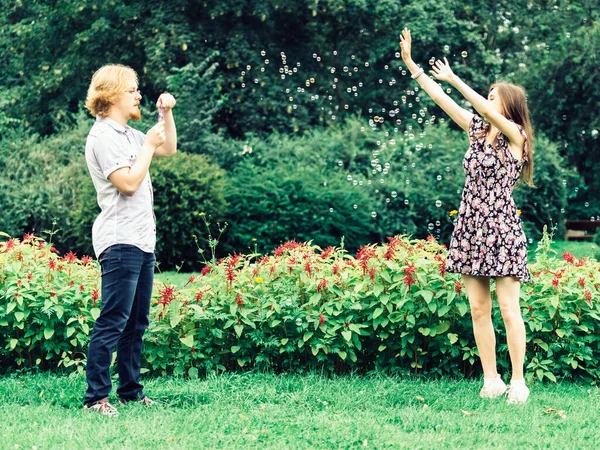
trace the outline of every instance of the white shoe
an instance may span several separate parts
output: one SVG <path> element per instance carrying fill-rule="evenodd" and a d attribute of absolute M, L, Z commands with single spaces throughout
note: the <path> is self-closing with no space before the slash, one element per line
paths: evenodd
<path fill-rule="evenodd" d="M 493 399 L 502 396 L 506 392 L 507 388 L 506 384 L 503 381 L 499 374 L 494 378 L 484 378 L 484 383 L 483 387 L 480 392 L 480 397 L 486 399 Z"/>
<path fill-rule="evenodd" d="M 526 402 L 529 396 L 530 391 L 525 384 L 524 380 L 519 380 L 517 381 L 512 381 L 509 388 L 507 402 L 509 404 L 521 404 Z"/>

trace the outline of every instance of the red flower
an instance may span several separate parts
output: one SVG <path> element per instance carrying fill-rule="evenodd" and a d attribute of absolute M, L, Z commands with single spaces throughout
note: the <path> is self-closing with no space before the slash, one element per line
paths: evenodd
<path fill-rule="evenodd" d="M 304 266 L 304 270 L 310 275 L 312 274 L 312 268 L 309 261 L 307 261 Z"/>
<path fill-rule="evenodd" d="M 587 259 L 585 258 L 581 259 L 576 260 L 575 265 L 576 267 L 580 267 L 584 266 L 587 261 Z"/>
<path fill-rule="evenodd" d="M 32 272 L 28 272 L 27 277 L 28 280 L 31 280 L 33 275 Z"/>
<path fill-rule="evenodd" d="M 211 270 L 212 269 L 210 265 L 205 265 L 202 270 L 201 272 L 202 276 L 204 276 L 208 274 Z"/>
<path fill-rule="evenodd" d="M 79 287 L 79 291 L 82 292 L 85 290 L 85 287 L 82 283 Z"/>
<path fill-rule="evenodd" d="M 56 270 L 57 268 L 57 264 L 55 260 L 51 259 L 50 258 L 48 265 L 49 263 L 49 268 L 52 270 Z"/>
<path fill-rule="evenodd" d="M 334 275 L 338 275 L 339 271 L 339 266 L 337 263 L 332 266 L 332 272 Z"/>
<path fill-rule="evenodd" d="M 323 278 L 319 283 L 316 289 L 317 293 L 318 292 L 324 291 L 327 286 L 327 279 L 325 278 Z"/>
<path fill-rule="evenodd" d="M 376 271 L 374 265 L 370 270 L 369 275 L 374 285 L 375 281 L 375 277 Z"/>
<path fill-rule="evenodd" d="M 592 294 L 589 290 L 585 290 L 584 295 L 585 300 L 586 300 L 591 308 L 592 305 L 591 301 L 592 299 Z"/>
<path fill-rule="evenodd" d="M 78 259 L 76 255 L 71 251 L 69 251 L 66 255 L 65 254 L 61 260 L 64 262 L 73 263 L 77 261 Z"/>
<path fill-rule="evenodd" d="M 15 248 L 16 243 L 15 239 L 11 238 L 5 244 L 5 246 L 3 252 L 7 252 Z"/>
<path fill-rule="evenodd" d="M 427 236 L 427 241 L 430 242 L 436 242 L 436 238 L 434 236 L 430 235 Z"/>
<path fill-rule="evenodd" d="M 578 284 L 583 287 L 585 287 L 586 281 L 584 278 L 580 278 L 578 281 Z"/>
<path fill-rule="evenodd" d="M 198 291 L 195 295 L 196 304 L 198 304 L 201 299 L 202 299 L 204 292 L 202 291 Z"/>
<path fill-rule="evenodd" d="M 552 283 L 552 284 L 556 291 L 557 286 L 558 288 L 559 283 L 559 279 L 557 278 L 553 278 Z"/>
<path fill-rule="evenodd" d="M 349 327 L 349 322 L 345 322 L 345 327 Z"/>
<path fill-rule="evenodd" d="M 270 267 L 269 272 L 269 276 L 273 276 L 272 275 L 276 268 L 276 266 L 274 264 Z"/>
<path fill-rule="evenodd" d="M 53 291 L 50 292 L 50 297 L 55 297 L 56 295 L 57 294 Z"/>
<path fill-rule="evenodd" d="M 84 255 L 80 260 L 83 265 L 87 265 L 91 263 L 92 262 L 92 258 L 90 256 L 86 255 Z"/>
<path fill-rule="evenodd" d="M 459 294 L 463 293 L 462 292 L 462 285 L 460 281 L 455 281 L 455 291 Z"/>
<path fill-rule="evenodd" d="M 359 264 L 363 272 L 363 275 L 366 275 L 368 273 L 369 267 L 368 267 L 370 259 L 376 256 L 376 249 L 372 246 L 367 245 L 360 248 L 355 257 Z"/>
<path fill-rule="evenodd" d="M 32 233 L 25 233 L 23 236 L 23 243 L 25 244 L 32 243 L 35 237 L 36 236 Z"/>
<path fill-rule="evenodd" d="M 332 246 L 328 246 L 320 255 L 321 259 L 326 259 L 330 256 L 334 249 Z"/>
<path fill-rule="evenodd" d="M 325 322 L 326 321 L 324 316 L 322 312 L 321 312 L 319 316 L 319 322 L 322 326 Z"/>
<path fill-rule="evenodd" d="M 51 246 L 49 251 L 52 253 L 57 253 L 58 255 L 58 253 L 57 249 L 53 246 Z"/>
<path fill-rule="evenodd" d="M 168 286 L 164 283 L 163 282 L 163 287 L 159 289 L 159 294 L 160 298 L 157 303 L 163 305 L 163 308 L 167 306 L 169 304 L 175 299 L 175 287 L 173 286 Z"/>
<path fill-rule="evenodd" d="M 410 289 L 412 285 L 416 284 L 416 282 L 413 277 L 411 272 L 406 273 L 405 271 L 404 278 L 404 284 L 407 285 L 408 289 Z"/>
<path fill-rule="evenodd" d="M 285 252 L 289 252 L 299 247 L 301 245 L 294 240 L 287 242 L 275 249 L 274 254 L 276 256 L 280 256 Z"/>
<path fill-rule="evenodd" d="M 18 279 L 17 284 L 19 287 L 22 286 L 22 280 Z"/>
<path fill-rule="evenodd" d="M 570 253 L 565 251 L 563 254 L 563 260 L 564 260 L 569 263 L 574 263 L 575 259 L 573 255 L 573 254 Z"/>

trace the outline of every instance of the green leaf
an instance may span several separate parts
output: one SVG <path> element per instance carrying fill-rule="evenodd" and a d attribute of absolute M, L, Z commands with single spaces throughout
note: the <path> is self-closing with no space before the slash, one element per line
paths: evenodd
<path fill-rule="evenodd" d="M 550 372 L 545 372 L 544 375 L 553 382 L 556 383 L 557 381 L 557 380 L 554 374 Z"/>
<path fill-rule="evenodd" d="M 387 347 L 385 345 L 381 345 L 378 347 L 378 351 L 380 352 L 384 351 Z"/>
<path fill-rule="evenodd" d="M 7 314 L 14 310 L 17 305 L 15 302 L 9 302 L 7 305 L 6 310 L 6 314 Z"/>
<path fill-rule="evenodd" d="M 425 290 L 421 290 L 417 292 L 416 295 L 420 295 L 426 302 L 427 303 L 431 302 L 431 301 L 433 297 L 433 292 L 431 291 Z"/>
<path fill-rule="evenodd" d="M 436 332 L 437 334 L 441 334 L 447 331 L 450 327 L 450 322 L 448 321 L 443 321 L 436 326 Z"/>
<path fill-rule="evenodd" d="M 191 333 L 186 336 L 182 338 L 180 336 L 180 341 L 186 346 L 190 348 L 192 348 L 194 345 L 194 337 L 193 333 Z"/>
<path fill-rule="evenodd" d="M 305 342 L 309 340 L 313 335 L 314 333 L 309 331 L 304 333 L 303 340 Z"/>
<path fill-rule="evenodd" d="M 76 327 L 68 327 L 66 331 L 66 336 L 67 338 L 71 336 L 72 336 L 76 329 L 74 328 Z"/>
<path fill-rule="evenodd" d="M 344 331 L 343 330 L 342 335 L 347 341 L 350 341 L 352 336 L 352 335 L 351 331 Z"/>
<path fill-rule="evenodd" d="M 47 340 L 51 339 L 54 334 L 54 329 L 52 328 L 46 327 L 44 330 L 44 336 L 46 340 Z"/>
<path fill-rule="evenodd" d="M 14 350 L 14 349 L 17 345 L 18 344 L 18 340 L 16 339 L 11 339 L 10 342 L 10 349 L 13 350 Z"/>
<path fill-rule="evenodd" d="M 360 328 L 355 324 L 349 324 L 349 330 L 354 331 L 352 332 L 359 334 L 360 336 Z"/>
<path fill-rule="evenodd" d="M 246 360 L 245 359 L 241 359 L 239 358 L 238 357 L 237 362 L 240 367 L 242 367 L 246 364 Z"/>
<path fill-rule="evenodd" d="M 449 333 L 447 334 L 450 344 L 454 345 L 457 341 L 458 339 L 458 335 L 453 333 Z"/>
<path fill-rule="evenodd" d="M 289 342 L 289 338 L 284 338 L 280 340 L 281 344 L 281 345 L 285 345 Z"/>
<path fill-rule="evenodd" d="M 183 317 L 182 315 L 176 314 L 172 314 L 170 317 L 170 326 L 173 328 L 175 328 L 181 321 Z"/>
<path fill-rule="evenodd" d="M 468 306 L 465 302 L 461 302 L 456 304 L 458 311 L 461 317 L 466 315 L 468 311 Z"/>
<path fill-rule="evenodd" d="M 237 353 L 240 349 L 242 347 L 238 346 L 232 346 L 231 348 L 231 352 L 233 353 Z"/>
<path fill-rule="evenodd" d="M 339 351 L 338 353 L 342 360 L 345 360 L 347 356 L 347 353 L 344 351 Z"/>
<path fill-rule="evenodd" d="M 244 327 L 243 325 L 239 324 L 237 325 L 234 326 L 234 327 L 237 337 L 240 338 L 242 334 Z"/>
<path fill-rule="evenodd" d="M 194 380 L 198 378 L 198 369 L 195 367 L 191 367 L 188 371 L 188 376 L 192 379 Z"/>
<path fill-rule="evenodd" d="M 431 332 L 430 328 L 424 327 L 420 327 L 419 326 L 418 331 L 425 336 L 428 336 L 430 333 Z"/>
<path fill-rule="evenodd" d="M 381 315 L 384 311 L 383 308 L 376 308 L 373 313 L 373 319 L 375 319 Z"/>
<path fill-rule="evenodd" d="M 564 331 L 560 329 L 556 329 L 555 331 L 558 337 L 559 336 L 561 338 L 565 336 L 565 332 Z"/>
<path fill-rule="evenodd" d="M 95 322 L 99 316 L 100 314 L 100 309 L 96 307 L 95 307 L 90 310 L 90 314 Z"/>
<path fill-rule="evenodd" d="M 319 352 L 319 348 L 315 347 L 316 346 L 311 346 L 311 350 L 313 355 L 316 356 Z"/>
<path fill-rule="evenodd" d="M 312 295 L 309 300 L 309 303 L 315 305 L 313 304 L 317 304 L 321 298 L 321 293 L 316 293 Z"/>
<path fill-rule="evenodd" d="M 275 319 L 273 321 L 272 320 L 270 325 L 272 329 L 273 328 L 274 328 L 281 323 L 281 320 Z"/>
<path fill-rule="evenodd" d="M 14 313 L 14 316 L 17 321 L 18 322 L 22 322 L 25 315 L 23 312 L 19 311 L 18 311 Z"/>

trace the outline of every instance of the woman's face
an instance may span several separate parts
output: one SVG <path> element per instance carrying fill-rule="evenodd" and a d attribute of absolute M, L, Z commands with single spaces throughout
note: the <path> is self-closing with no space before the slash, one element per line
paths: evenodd
<path fill-rule="evenodd" d="M 501 114 L 504 114 L 504 110 L 500 97 L 496 88 L 493 88 L 488 94 L 488 100 L 491 104 L 494 109 Z"/>

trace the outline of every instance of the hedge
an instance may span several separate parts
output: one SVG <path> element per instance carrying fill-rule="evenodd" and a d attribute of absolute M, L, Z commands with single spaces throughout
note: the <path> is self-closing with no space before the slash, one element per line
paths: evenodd
<path fill-rule="evenodd" d="M 196 377 L 213 372 L 254 369 L 280 371 L 320 370 L 327 373 L 374 372 L 444 376 L 472 376 L 480 373 L 465 290 L 458 275 L 443 271 L 447 250 L 434 239 L 418 240 L 396 235 L 383 244 L 364 245 L 354 257 L 340 247 L 322 249 L 308 243 L 286 242 L 268 256 L 234 254 L 205 267 L 200 275 L 191 277 L 185 286 L 179 288 L 156 282 L 151 314 L 151 323 L 145 337 L 143 368 L 152 374 Z M 71 253 L 60 257 L 39 239 L 27 235 L 23 240 L 9 239 L 0 245 L 0 342 L 0 366 L 3 373 L 25 368 L 84 370 L 85 347 L 93 323 L 99 312 L 97 263 L 86 257 L 80 259 Z M 526 362 L 528 379 L 552 380 L 577 379 L 597 382 L 600 377 L 600 311 L 597 301 L 600 282 L 600 264 L 595 260 L 580 260 L 567 253 L 558 258 L 550 250 L 550 237 L 545 234 L 537 249 L 535 261 L 530 264 L 533 280 L 521 288 L 521 306 L 528 334 Z M 493 319 L 499 336 L 499 366 L 508 371 L 509 360 L 500 313 L 495 307 Z"/>

